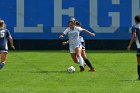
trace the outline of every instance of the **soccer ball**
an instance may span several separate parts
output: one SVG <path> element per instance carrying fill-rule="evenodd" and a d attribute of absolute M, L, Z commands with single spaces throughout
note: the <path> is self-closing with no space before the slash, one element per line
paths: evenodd
<path fill-rule="evenodd" d="M 75 68 L 72 66 L 71 66 L 67 68 L 67 71 L 70 73 L 74 73 L 75 72 Z"/>

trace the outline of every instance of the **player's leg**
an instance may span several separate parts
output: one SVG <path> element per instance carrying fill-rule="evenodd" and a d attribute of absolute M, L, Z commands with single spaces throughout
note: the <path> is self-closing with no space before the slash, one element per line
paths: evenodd
<path fill-rule="evenodd" d="M 79 64 L 79 61 L 77 57 L 76 53 L 71 53 L 71 57 L 74 63 L 75 63 Z M 84 63 L 84 66 L 86 66 L 86 63 Z"/>
<path fill-rule="evenodd" d="M 140 49 L 137 49 L 137 66 L 138 78 L 140 81 Z"/>
<path fill-rule="evenodd" d="M 77 58 L 76 53 L 71 53 L 72 60 L 76 63 L 79 64 L 79 62 Z"/>
<path fill-rule="evenodd" d="M 83 59 L 87 59 L 87 58 L 86 54 L 84 50 L 82 50 L 81 54 L 83 58 Z"/>
<path fill-rule="evenodd" d="M 137 56 L 137 61 L 138 65 L 137 66 L 138 78 L 140 81 L 140 56 Z"/>
<path fill-rule="evenodd" d="M 80 67 L 80 71 L 84 71 L 84 61 L 81 55 L 82 49 L 78 47 L 76 47 L 75 50 L 76 55 L 79 61 Z"/>
<path fill-rule="evenodd" d="M 89 59 L 87 58 L 85 50 L 84 51 L 83 49 L 81 54 L 85 62 L 88 66 L 90 69 L 89 71 L 91 72 L 95 71 L 95 70 L 90 61 L 91 60 L 87 60 Z"/>
<path fill-rule="evenodd" d="M 79 63 L 79 62 L 76 55 L 75 50 L 76 49 L 72 46 L 69 46 L 69 48 L 72 59 L 75 63 Z"/>
<path fill-rule="evenodd" d="M 6 62 L 7 57 L 7 53 L 3 52 L 2 54 L 1 52 L 1 59 L 0 68 L 1 70 L 4 66 Z"/>

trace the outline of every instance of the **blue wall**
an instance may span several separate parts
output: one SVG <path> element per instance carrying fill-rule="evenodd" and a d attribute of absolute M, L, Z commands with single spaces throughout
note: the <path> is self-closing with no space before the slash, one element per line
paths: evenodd
<path fill-rule="evenodd" d="M 111 39 L 116 40 L 120 39 L 122 40 L 126 40 L 130 39 L 131 34 L 130 31 L 130 27 L 134 24 L 133 19 L 136 14 L 140 14 L 139 6 L 140 6 L 139 0 L 1 0 L 0 3 L 0 15 L 1 19 L 5 20 L 7 27 L 10 31 L 14 39 L 60 39 L 58 38 L 60 34 L 61 33 L 62 33 L 67 26 L 67 22 L 68 22 L 71 16 L 74 16 L 77 20 L 81 22 L 84 28 L 88 29 L 89 31 L 97 33 L 95 38 L 89 36 L 88 34 L 82 33 L 85 39 Z"/>

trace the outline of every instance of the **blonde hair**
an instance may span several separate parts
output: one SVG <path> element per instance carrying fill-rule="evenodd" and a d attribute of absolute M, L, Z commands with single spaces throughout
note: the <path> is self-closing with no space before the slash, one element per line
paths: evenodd
<path fill-rule="evenodd" d="M 4 20 L 0 20 L 0 28 L 5 28 L 5 24 Z"/>

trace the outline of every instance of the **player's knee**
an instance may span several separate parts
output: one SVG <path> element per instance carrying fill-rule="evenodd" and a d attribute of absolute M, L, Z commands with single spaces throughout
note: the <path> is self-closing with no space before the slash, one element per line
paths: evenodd
<path fill-rule="evenodd" d="M 81 57 L 81 55 L 79 54 L 77 54 L 77 57 Z"/>
<path fill-rule="evenodd" d="M 75 59 L 72 60 L 75 62 L 77 62 L 77 60 Z"/>
<path fill-rule="evenodd" d="M 3 62 L 6 62 L 6 58 L 1 58 L 2 63 Z"/>
<path fill-rule="evenodd" d="M 78 62 L 76 58 L 73 58 L 73 62 L 76 63 Z"/>

